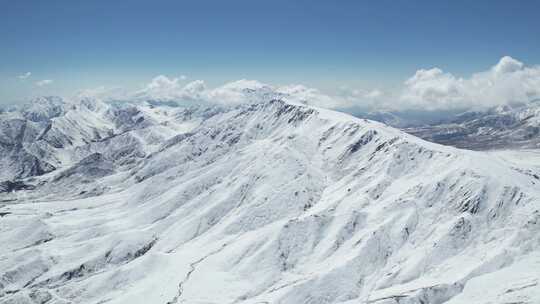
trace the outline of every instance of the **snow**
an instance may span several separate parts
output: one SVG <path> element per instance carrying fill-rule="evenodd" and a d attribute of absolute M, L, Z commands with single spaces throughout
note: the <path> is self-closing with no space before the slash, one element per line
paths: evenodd
<path fill-rule="evenodd" d="M 66 113 L 54 118 L 50 136 L 38 141 L 23 141 L 28 148 L 38 144 L 45 152 L 42 157 L 58 167 L 47 174 L 18 178 L 36 188 L 0 194 L 0 266 L 0 303 L 397 303 L 537 303 L 540 299 L 537 286 L 540 274 L 540 185 L 537 153 L 467 151 L 430 143 L 379 123 L 294 102 L 273 100 L 227 108 L 191 109 L 136 103 L 119 107 L 100 103 L 68 109 Z M 52 136 L 64 143 L 63 147 L 53 146 Z M 80 123 L 69 124 L 81 115 Z"/>

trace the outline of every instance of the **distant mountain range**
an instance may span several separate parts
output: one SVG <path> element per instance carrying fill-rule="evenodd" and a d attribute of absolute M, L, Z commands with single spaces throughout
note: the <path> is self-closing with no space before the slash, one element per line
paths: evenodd
<path fill-rule="evenodd" d="M 540 101 L 535 101 L 530 103 L 501 106 L 481 111 L 469 111 L 460 113 L 452 112 L 431 113 L 421 112 L 414 113 L 406 112 L 386 112 L 382 111 L 357 113 L 355 116 L 376 120 L 401 129 L 406 132 L 432 142 L 468 149 L 477 150 L 510 149 L 521 149 L 540 148 Z"/>

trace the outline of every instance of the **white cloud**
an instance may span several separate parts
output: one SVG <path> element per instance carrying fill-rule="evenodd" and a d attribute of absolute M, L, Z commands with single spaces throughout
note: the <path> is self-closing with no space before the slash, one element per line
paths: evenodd
<path fill-rule="evenodd" d="M 312 105 L 320 107 L 329 108 L 334 108 L 343 107 L 347 106 L 348 101 L 344 98 L 334 97 L 323 93 L 317 89 L 307 87 L 303 85 L 286 85 L 288 86 L 283 86 L 277 89 L 277 92 L 282 93 L 284 98 L 294 102 Z"/>
<path fill-rule="evenodd" d="M 146 88 L 149 90 L 169 90 L 178 88 L 179 84 L 178 85 L 179 79 L 180 78 L 173 78 L 169 79 L 169 78 L 163 75 L 160 75 L 152 79 L 152 81 L 148 84 Z"/>
<path fill-rule="evenodd" d="M 367 98 L 373 99 L 377 99 L 383 97 L 384 95 L 384 94 L 381 90 L 377 89 L 375 89 L 365 93 L 364 96 Z"/>
<path fill-rule="evenodd" d="M 226 105 L 235 105 L 243 103 L 250 103 L 259 102 L 273 98 L 277 96 L 275 89 L 271 86 L 254 80 L 250 80 L 242 79 L 243 80 L 234 81 L 213 89 L 206 91 L 205 97 L 207 102 Z"/>
<path fill-rule="evenodd" d="M 17 76 L 17 78 L 23 80 L 29 78 L 31 76 L 31 72 L 27 72 L 23 74 Z"/>
<path fill-rule="evenodd" d="M 182 98 L 190 99 L 191 98 L 190 94 L 195 94 L 201 85 L 204 87 L 204 82 L 200 81 L 194 81 L 182 87 L 181 81 L 187 79 L 187 77 L 183 75 L 179 77 L 170 78 L 164 75 L 158 75 L 151 80 L 144 88 L 136 92 L 135 93 L 135 97 L 140 98 L 170 100 Z"/>
<path fill-rule="evenodd" d="M 47 79 L 43 80 L 41 80 L 36 82 L 35 84 L 40 87 L 46 86 L 52 84 L 53 82 L 53 80 Z"/>
<path fill-rule="evenodd" d="M 364 90 L 362 89 L 353 89 L 343 86 L 339 90 L 334 98 L 340 100 L 340 104 L 338 107 L 342 108 L 355 107 L 359 107 L 367 109 L 374 108 L 388 108 L 387 101 L 393 100 L 390 95 L 390 93 L 379 89 Z"/>
<path fill-rule="evenodd" d="M 326 94 L 317 89 L 298 84 L 275 87 L 255 80 L 249 80 L 243 79 L 230 82 L 214 88 L 209 88 L 203 80 L 192 81 L 182 86 L 180 78 L 170 78 L 164 75 L 158 75 L 141 89 L 133 93 L 125 93 L 122 99 L 129 100 L 133 99 L 142 100 L 152 99 L 157 100 L 172 100 L 202 104 L 236 105 L 244 103 L 255 103 L 280 98 L 293 102 L 328 108 L 345 108 L 353 106 L 360 100 L 378 104 L 386 96 L 382 91 L 378 90 L 365 91 L 344 89 L 340 94 L 334 95 Z M 105 99 L 107 94 L 112 94 L 109 99 L 120 99 L 117 94 L 110 93 L 99 87 L 94 96 Z M 93 93 L 93 90 L 86 90 L 85 93 Z"/>
<path fill-rule="evenodd" d="M 499 63 L 492 68 L 495 74 L 501 74 L 510 73 L 518 71 L 522 69 L 524 65 L 520 62 L 509 56 L 505 56 L 500 59 Z"/>
<path fill-rule="evenodd" d="M 422 69 L 415 72 L 413 76 L 407 79 L 400 88 L 392 90 L 383 90 L 379 89 L 367 90 L 352 89 L 343 87 L 334 95 L 323 94 L 316 89 L 299 86 L 287 86 L 279 89 L 293 99 L 297 99 L 303 102 L 323 107 L 334 108 L 358 107 L 370 110 L 437 110 L 478 109 L 496 106 L 516 102 L 526 102 L 540 98 L 540 66 L 528 66 L 513 58 L 506 56 L 500 59 L 498 63 L 485 71 L 475 73 L 468 77 L 459 77 L 438 68 Z"/>
<path fill-rule="evenodd" d="M 187 84 L 183 87 L 181 91 L 181 95 L 195 99 L 199 99 L 201 94 L 207 90 L 207 88 L 205 82 L 201 80 L 196 80 Z"/>
<path fill-rule="evenodd" d="M 488 70 L 474 74 L 468 78 L 457 77 L 438 68 L 417 71 L 414 76 L 405 81 L 404 87 L 399 96 L 399 100 L 402 104 L 397 106 L 409 108 L 437 110 L 438 109 L 482 108 L 516 102 L 526 102 L 540 97 L 540 67 L 536 66 L 528 67 L 511 57 L 505 56 L 498 63 Z"/>
<path fill-rule="evenodd" d="M 159 75 L 151 80 L 151 82 L 135 93 L 131 96 L 126 96 L 126 99 L 134 98 L 139 99 L 173 100 L 182 101 L 188 101 L 194 103 L 200 103 L 230 105 L 260 101 L 260 98 L 267 97 L 274 93 L 273 88 L 269 86 L 256 81 L 246 80 L 239 80 L 211 89 L 207 87 L 204 81 L 200 80 L 192 81 L 182 86 L 179 78 L 169 78 L 163 75 Z"/>
<path fill-rule="evenodd" d="M 136 99 L 174 100 L 194 103 L 232 105 L 258 102 L 275 98 L 281 98 L 294 102 L 329 108 L 361 108 L 367 110 L 445 110 L 482 108 L 510 103 L 515 101 L 524 102 L 540 97 L 540 66 L 527 66 L 517 60 L 507 56 L 500 59 L 498 63 L 485 71 L 479 72 L 467 77 L 457 77 L 438 68 L 423 69 L 418 70 L 399 87 L 392 90 L 382 89 L 371 89 L 367 90 L 343 87 L 332 94 L 326 93 L 317 89 L 298 84 L 279 86 L 273 86 L 256 81 L 243 79 L 210 89 L 203 80 L 194 80 L 184 85 L 184 76 L 170 78 L 164 75 L 158 75 L 140 89 L 134 92 L 122 91 L 117 88 L 111 94 L 105 90 L 98 90 L 96 94 L 102 98 L 108 94 L 116 99 Z M 46 80 L 42 85 L 50 83 Z"/>

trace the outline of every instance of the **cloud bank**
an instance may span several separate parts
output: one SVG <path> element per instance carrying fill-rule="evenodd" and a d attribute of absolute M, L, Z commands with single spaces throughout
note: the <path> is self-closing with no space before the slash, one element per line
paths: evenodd
<path fill-rule="evenodd" d="M 483 108 L 517 102 L 525 102 L 540 98 L 540 66 L 527 67 L 521 62 L 506 55 L 495 65 L 488 70 L 474 74 L 468 78 L 460 78 L 436 68 L 419 70 L 411 77 L 405 81 L 403 90 L 399 96 L 404 105 L 411 108 L 438 109 Z"/>
<path fill-rule="evenodd" d="M 103 88 L 86 92 L 103 98 L 107 96 L 116 99 L 137 100 L 172 100 L 188 103 L 230 105 L 259 102 L 275 98 L 281 98 L 293 102 L 334 109 L 361 108 L 368 110 L 434 110 L 479 109 L 516 102 L 526 102 L 540 98 L 540 66 L 528 66 L 506 55 L 496 64 L 487 70 L 476 73 L 467 78 L 459 77 L 438 68 L 422 69 L 416 71 L 412 76 L 405 80 L 400 88 L 392 90 L 376 89 L 362 90 L 343 87 L 331 94 L 325 93 L 317 89 L 298 84 L 274 86 L 253 80 L 239 80 L 214 88 L 209 88 L 203 80 L 197 80 L 185 83 L 186 76 L 174 77 L 170 78 L 164 75 L 158 75 L 142 88 L 131 93 L 117 88 L 109 91 Z"/>
<path fill-rule="evenodd" d="M 279 86 L 274 86 L 254 80 L 241 79 L 213 88 L 208 87 L 203 80 L 196 80 L 183 84 L 184 77 L 168 77 L 164 75 L 158 75 L 140 89 L 130 92 L 124 89 L 116 87 L 112 88 L 100 87 L 79 92 L 78 97 L 94 97 L 102 99 L 121 100 L 150 100 L 173 101 L 196 104 L 214 104 L 228 106 L 232 106 L 247 103 L 256 103 L 276 99 L 285 99 L 291 102 L 306 104 L 327 108 L 341 108 L 353 106 L 360 100 L 374 100 L 382 97 L 383 93 L 377 90 L 372 91 L 346 90 L 335 95 L 326 94 L 317 89 L 298 84 Z"/>

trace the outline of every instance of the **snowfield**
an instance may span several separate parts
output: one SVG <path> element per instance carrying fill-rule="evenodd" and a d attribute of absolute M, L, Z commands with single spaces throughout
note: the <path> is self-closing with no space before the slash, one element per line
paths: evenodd
<path fill-rule="evenodd" d="M 87 99 L 75 102 L 41 99 L 32 108 L 0 113 L 0 286 L 0 303 L 306 303 L 447 304 L 476 303 L 540 303 L 540 170 L 537 153 L 493 153 L 469 151 L 430 143 L 377 122 L 282 100 L 269 100 L 227 108 L 207 107 L 185 108 L 156 103 L 111 104 Z"/>

